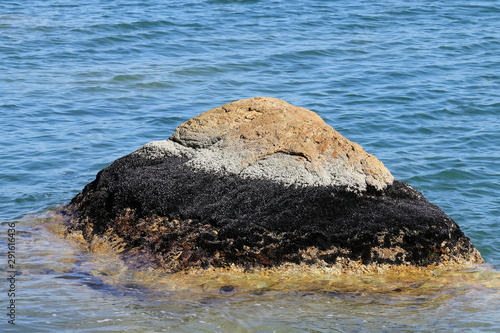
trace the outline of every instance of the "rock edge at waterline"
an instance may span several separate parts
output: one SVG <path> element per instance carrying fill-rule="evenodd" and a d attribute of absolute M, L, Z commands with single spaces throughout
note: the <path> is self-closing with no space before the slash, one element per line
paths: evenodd
<path fill-rule="evenodd" d="M 99 172 L 95 180 L 87 185 L 62 212 L 68 216 L 67 235 L 81 235 L 89 245 L 107 241 L 119 248 L 124 257 L 144 258 L 135 262 L 137 267 L 156 267 L 170 272 L 203 268 L 253 269 L 295 264 L 303 266 L 325 267 L 346 271 L 380 267 L 460 267 L 483 262 L 481 256 L 454 221 L 409 185 L 396 180 L 382 163 L 359 146 L 343 137 L 313 112 L 273 98 L 257 97 L 238 101 L 207 111 L 180 125 L 168 140 L 152 142 L 121 158 Z"/>

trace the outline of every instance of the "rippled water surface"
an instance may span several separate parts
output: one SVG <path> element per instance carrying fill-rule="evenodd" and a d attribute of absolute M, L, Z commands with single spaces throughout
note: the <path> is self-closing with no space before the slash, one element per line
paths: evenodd
<path fill-rule="evenodd" d="M 343 332 L 369 331 L 400 332 L 499 332 L 500 204 L 500 1 L 260 1 L 256 0 L 128 1 L 0 1 L 0 202 L 2 273 L 0 308 L 6 309 L 8 302 L 8 222 L 16 221 L 16 326 L 7 324 L 8 316 L 0 316 L 0 331 L 25 332 Z M 318 112 L 328 124 L 381 159 L 397 178 L 414 186 L 455 220 L 482 253 L 488 266 L 455 275 L 404 282 L 385 291 L 371 291 L 365 287 L 382 281 L 359 281 L 348 289 L 332 284 L 282 289 L 276 281 L 249 289 L 233 285 L 207 290 L 202 282 L 190 291 L 174 286 L 180 281 L 134 275 L 110 260 L 91 257 L 47 231 L 46 221 L 31 217 L 68 202 L 106 165 L 152 140 L 166 139 L 177 125 L 197 114 L 225 103 L 253 96 L 273 96 Z"/>

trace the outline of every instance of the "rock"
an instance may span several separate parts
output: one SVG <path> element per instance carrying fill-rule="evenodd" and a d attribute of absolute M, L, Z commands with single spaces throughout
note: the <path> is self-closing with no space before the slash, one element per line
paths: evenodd
<path fill-rule="evenodd" d="M 167 144 L 178 143 L 185 147 L 195 148 L 196 152 L 191 152 L 191 159 L 188 165 L 195 169 L 222 174 L 235 174 L 245 178 L 272 180 L 287 185 L 312 186 L 344 186 L 353 190 L 364 190 L 369 185 L 381 190 L 395 180 L 385 166 L 373 156 L 365 152 L 359 145 L 348 140 L 328 125 L 315 113 L 306 109 L 293 106 L 286 102 L 275 98 L 261 98 L 257 97 L 230 103 L 203 113 L 180 125 L 175 131 Z"/>
<path fill-rule="evenodd" d="M 454 221 L 410 186 L 395 179 L 383 164 L 356 144 L 343 137 L 312 111 L 293 106 L 279 99 L 258 97 L 230 103 L 203 113 L 180 125 L 169 139 L 147 144 L 99 172 L 95 180 L 86 186 L 63 211 L 70 216 L 67 234 L 81 233 L 89 244 L 96 239 L 113 239 L 125 249 L 123 253 L 142 253 L 153 259 L 153 264 L 170 272 L 202 267 L 274 267 L 285 264 L 315 265 L 324 267 L 391 266 L 460 266 L 483 262 L 481 256 Z"/>

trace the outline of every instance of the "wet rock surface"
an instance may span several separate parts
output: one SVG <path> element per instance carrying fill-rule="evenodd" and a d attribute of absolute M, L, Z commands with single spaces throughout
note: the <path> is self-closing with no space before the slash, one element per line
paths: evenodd
<path fill-rule="evenodd" d="M 230 267 L 235 265 L 241 268 L 274 267 L 288 263 L 331 267 L 351 264 L 408 266 L 459 265 L 483 262 L 481 256 L 454 221 L 410 186 L 394 179 L 382 163 L 359 146 L 341 136 L 313 112 L 273 98 L 253 98 L 235 102 L 207 111 L 179 126 L 170 139 L 146 144 L 135 152 L 121 158 L 98 173 L 96 179 L 85 187 L 63 211 L 69 216 L 67 234 L 80 233 L 88 243 L 104 237 L 120 243 L 123 253 L 140 253 L 149 259 L 140 265 L 152 265 L 172 273 L 191 268 Z"/>

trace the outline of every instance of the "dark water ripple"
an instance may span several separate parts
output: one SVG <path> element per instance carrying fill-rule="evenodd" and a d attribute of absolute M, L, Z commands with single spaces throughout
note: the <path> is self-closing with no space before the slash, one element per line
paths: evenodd
<path fill-rule="evenodd" d="M 89 1 L 74 3 L 55 1 L 26 0 L 0 2 L 0 220 L 17 219 L 29 212 L 39 212 L 68 201 L 106 165 L 150 141 L 167 138 L 178 124 L 207 109 L 235 100 L 259 95 L 277 97 L 318 112 L 330 125 L 383 161 L 397 178 L 410 183 L 454 218 L 482 252 L 488 263 L 500 268 L 500 152 L 499 120 L 500 102 L 500 4 L 496 1 L 384 1 L 276 1 L 224 0 L 156 1 Z"/>

